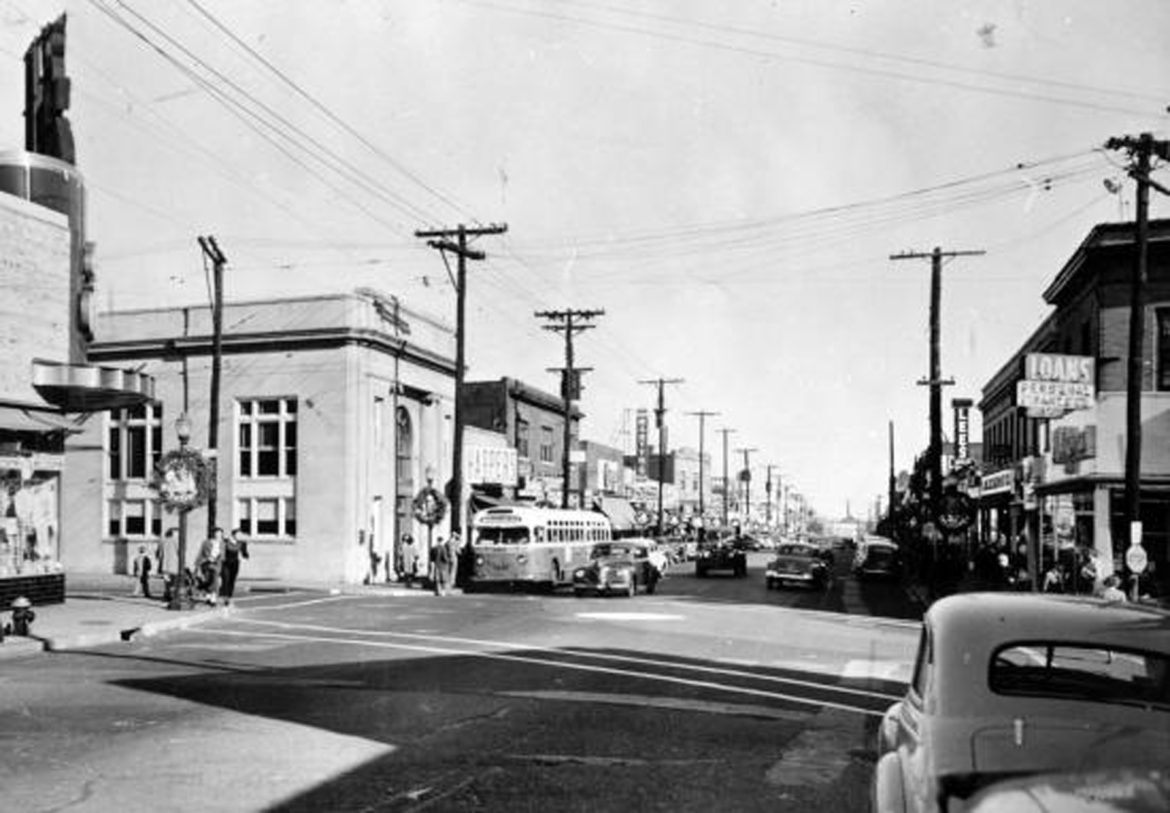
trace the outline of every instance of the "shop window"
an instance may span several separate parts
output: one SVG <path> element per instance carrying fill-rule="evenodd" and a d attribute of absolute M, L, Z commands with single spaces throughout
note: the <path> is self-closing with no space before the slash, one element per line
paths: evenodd
<path fill-rule="evenodd" d="M 1158 390 L 1170 390 L 1170 308 L 1158 308 L 1156 312 L 1157 340 L 1156 377 Z"/>
<path fill-rule="evenodd" d="M 240 400 L 237 405 L 237 444 L 239 477 L 245 479 L 291 477 L 297 474 L 297 441 L 296 400 L 291 398 Z"/>

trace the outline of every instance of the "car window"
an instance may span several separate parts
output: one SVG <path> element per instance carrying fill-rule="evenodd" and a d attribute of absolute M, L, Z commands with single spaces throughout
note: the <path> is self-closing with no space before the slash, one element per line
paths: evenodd
<path fill-rule="evenodd" d="M 927 672 L 932 659 L 929 633 L 927 628 L 923 626 L 920 636 L 918 649 L 915 662 L 911 684 L 914 691 L 921 697 L 925 695 Z"/>
<path fill-rule="evenodd" d="M 989 672 L 989 683 L 992 690 L 1000 694 L 1075 699 L 1106 703 L 1148 705 L 1170 708 L 1170 657 L 1160 653 L 1116 649 L 1093 643 L 1042 642 L 1015 643 L 1000 648 L 993 655 Z"/>

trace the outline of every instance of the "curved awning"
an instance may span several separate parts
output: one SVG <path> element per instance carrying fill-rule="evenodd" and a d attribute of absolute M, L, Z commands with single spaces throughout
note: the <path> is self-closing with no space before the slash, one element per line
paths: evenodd
<path fill-rule="evenodd" d="M 600 496 L 595 499 L 595 507 L 609 519 L 615 531 L 625 531 L 637 529 L 636 514 L 634 508 L 628 500 L 622 497 Z"/>
<path fill-rule="evenodd" d="M 154 400 L 154 377 L 134 371 L 89 365 L 76 365 L 34 360 L 32 371 L 32 384 L 37 393 L 49 403 L 67 412 L 91 412 L 135 406 Z"/>

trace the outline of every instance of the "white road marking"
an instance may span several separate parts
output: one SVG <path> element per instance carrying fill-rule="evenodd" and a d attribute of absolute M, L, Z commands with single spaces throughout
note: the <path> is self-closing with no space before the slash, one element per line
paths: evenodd
<path fill-rule="evenodd" d="M 910 665 L 899 661 L 875 661 L 854 659 L 846 662 L 841 674 L 845 678 L 872 679 L 897 682 L 907 682 L 909 678 Z"/>
<path fill-rule="evenodd" d="M 327 603 L 335 603 L 343 601 L 352 601 L 357 600 L 360 596 L 346 595 L 330 595 L 329 597 L 312 599 L 282 604 L 277 604 L 249 607 L 249 611 L 259 611 L 282 610 Z"/>
<path fill-rule="evenodd" d="M 423 652 L 434 654 L 468 656 L 519 663 L 541 665 L 570 670 L 632 677 L 790 702 L 822 708 L 833 708 L 870 716 L 881 716 L 881 712 L 826 700 L 820 700 L 768 690 L 722 684 L 709 681 L 611 667 L 538 658 L 533 655 L 515 655 L 499 652 L 430 645 L 401 643 L 342 637 L 356 632 L 372 636 L 387 635 L 410 638 L 421 637 L 402 633 L 381 633 L 258 621 L 239 619 L 245 623 L 289 629 L 312 629 L 335 634 L 331 637 L 315 635 L 269 632 L 251 632 L 240 630 L 214 630 L 216 634 L 240 637 L 262 636 L 280 639 Z M 727 670 L 683 664 L 589 653 L 569 653 L 597 659 L 644 663 L 703 672 L 733 674 Z M 827 687 L 823 684 L 757 675 L 747 675 L 757 679 L 808 685 L 820 689 L 859 695 L 876 694 L 861 690 Z M 511 649 L 527 649 L 531 652 L 553 654 L 555 650 L 545 650 L 512 644 L 499 644 Z M 490 645 L 489 642 L 468 641 L 476 645 Z M 440 639 L 454 643 L 460 639 Z"/>
<path fill-rule="evenodd" d="M 584 612 L 576 613 L 575 616 L 579 618 L 598 620 L 631 621 L 666 621 L 685 620 L 684 616 L 680 615 L 642 612 L 629 612 L 615 611 L 613 612 Z"/>
<path fill-rule="evenodd" d="M 807 711 L 800 712 L 753 705 L 725 703 L 631 694 L 551 691 L 513 691 L 497 693 L 506 696 L 544 700 L 613 704 L 640 707 L 650 707 L 731 715 L 758 717 L 795 722 L 802 722 L 808 719 L 812 713 Z"/>

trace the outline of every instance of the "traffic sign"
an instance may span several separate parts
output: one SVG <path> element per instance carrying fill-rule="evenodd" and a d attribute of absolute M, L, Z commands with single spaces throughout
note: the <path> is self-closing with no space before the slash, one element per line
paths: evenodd
<path fill-rule="evenodd" d="M 1144 549 L 1140 544 L 1136 544 L 1129 547 L 1126 553 L 1125 561 L 1127 566 L 1132 573 L 1142 573 L 1148 567 L 1148 556 Z"/>

